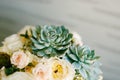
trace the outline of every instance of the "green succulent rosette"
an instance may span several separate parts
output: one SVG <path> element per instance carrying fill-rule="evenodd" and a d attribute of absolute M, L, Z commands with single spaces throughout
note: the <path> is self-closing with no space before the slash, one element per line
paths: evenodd
<path fill-rule="evenodd" d="M 70 47 L 72 38 L 72 34 L 68 32 L 70 31 L 63 26 L 58 26 L 50 25 L 52 26 L 45 25 L 43 26 L 38 26 L 33 30 L 32 31 L 32 35 L 31 39 L 32 43 L 32 48 L 33 54 L 34 54 L 41 57 L 51 57 L 60 55 L 64 54 L 66 50 Z"/>
<path fill-rule="evenodd" d="M 81 75 L 82 76 L 84 80 L 98 80 L 101 73 L 102 73 L 100 69 L 100 65 L 102 65 L 97 61 L 99 58 L 99 56 L 95 56 L 95 54 L 94 50 L 90 50 L 90 48 L 89 47 L 84 45 L 85 46 L 73 45 L 69 48 L 69 49 L 65 56 L 65 60 L 66 59 L 72 64 L 76 71 L 76 75 Z"/>

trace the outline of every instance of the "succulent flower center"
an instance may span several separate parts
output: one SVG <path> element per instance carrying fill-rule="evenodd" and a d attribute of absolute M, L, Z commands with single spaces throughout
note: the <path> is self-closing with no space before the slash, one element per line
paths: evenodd
<path fill-rule="evenodd" d="M 55 40 L 57 36 L 55 31 L 49 31 L 47 34 L 48 38 L 52 41 L 54 41 Z"/>

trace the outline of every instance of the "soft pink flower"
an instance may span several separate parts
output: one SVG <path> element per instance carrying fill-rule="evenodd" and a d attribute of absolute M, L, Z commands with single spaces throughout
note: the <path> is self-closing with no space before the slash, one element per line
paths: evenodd
<path fill-rule="evenodd" d="M 34 80 L 48 80 L 47 77 L 48 79 L 47 75 L 48 77 L 48 70 L 46 69 L 48 69 L 46 64 L 44 63 L 41 63 L 37 64 L 35 68 L 34 68 L 32 72 L 35 78 L 36 76 L 36 79 Z"/>
<path fill-rule="evenodd" d="M 22 51 L 16 51 L 18 52 L 14 52 L 11 58 L 11 63 L 15 65 L 16 66 L 21 69 L 25 67 L 29 64 L 29 57 Z"/>

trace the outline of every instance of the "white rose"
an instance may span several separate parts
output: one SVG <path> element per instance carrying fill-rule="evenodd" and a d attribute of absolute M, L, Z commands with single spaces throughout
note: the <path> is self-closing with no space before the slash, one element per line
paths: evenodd
<path fill-rule="evenodd" d="M 33 76 L 34 75 L 29 74 L 31 73 L 20 72 L 16 72 L 8 76 L 2 76 L 1 80 L 35 80 Z"/>
<path fill-rule="evenodd" d="M 3 49 L 2 47 L 3 52 L 13 52 L 18 50 L 23 47 L 23 44 L 20 39 L 19 35 L 15 34 L 14 34 L 10 36 L 5 39 L 3 43 Z"/>
<path fill-rule="evenodd" d="M 50 68 L 49 66 L 49 72 L 48 77 L 49 75 L 49 80 L 73 80 L 73 79 L 75 75 L 75 71 L 70 63 L 64 60 L 63 60 L 56 58 L 52 58 L 49 60 L 49 64 Z"/>
<path fill-rule="evenodd" d="M 33 74 L 36 79 L 34 80 L 48 80 L 48 75 L 49 71 L 48 73 L 48 67 L 45 61 L 48 61 L 46 60 L 44 61 L 39 63 L 38 63 L 32 71 Z"/>
<path fill-rule="evenodd" d="M 82 39 L 78 33 L 74 32 L 72 33 L 73 35 L 73 42 L 78 45 L 82 46 L 83 44 Z"/>
<path fill-rule="evenodd" d="M 15 65 L 16 66 L 21 69 L 25 67 L 29 64 L 29 60 L 30 60 L 28 56 L 22 51 L 16 51 L 18 52 L 14 52 L 11 58 L 11 63 Z"/>

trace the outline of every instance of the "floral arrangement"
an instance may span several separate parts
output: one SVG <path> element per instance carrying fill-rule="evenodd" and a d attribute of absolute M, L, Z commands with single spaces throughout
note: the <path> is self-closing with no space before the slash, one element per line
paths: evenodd
<path fill-rule="evenodd" d="M 34 27 L 30 26 L 25 27 L 25 28 L 18 33 L 10 36 L 6 38 L 3 42 L 3 46 L 1 46 L 0 51 L 0 80 L 102 80 L 102 73 L 100 69 L 101 64 L 98 62 L 99 56 L 96 56 L 94 50 L 92 50 L 82 42 L 81 37 L 75 32 L 71 32 L 66 28 L 63 26 L 46 25 L 42 26 L 39 25 Z"/>

